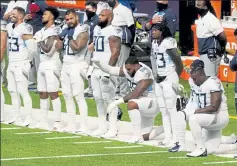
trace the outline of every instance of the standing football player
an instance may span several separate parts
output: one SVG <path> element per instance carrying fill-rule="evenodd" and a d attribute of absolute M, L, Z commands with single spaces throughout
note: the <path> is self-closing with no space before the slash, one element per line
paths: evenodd
<path fill-rule="evenodd" d="M 221 131 L 228 125 L 229 119 L 226 97 L 224 93 L 224 89 L 222 84 L 220 80 L 215 76 L 206 76 L 204 69 L 204 62 L 200 60 L 196 60 L 190 65 L 190 69 L 191 79 L 190 77 L 189 82 L 191 89 L 191 93 L 189 101 L 184 111 L 180 111 L 175 113 L 176 118 L 173 122 L 176 129 L 175 128 L 174 132 L 177 136 L 177 144 L 173 148 L 169 150 L 170 152 L 185 151 L 187 150 L 185 143 L 185 136 L 186 122 L 185 120 L 189 121 L 189 125 L 193 136 L 196 147 L 192 152 L 187 154 L 188 157 L 204 157 L 211 153 L 227 153 L 228 151 L 237 150 L 237 145 L 236 136 L 225 137 L 221 137 Z"/>
<path fill-rule="evenodd" d="M 109 64 L 102 63 L 94 58 L 92 61 L 105 72 L 115 76 L 125 77 L 128 81 L 131 89 L 131 92 L 126 95 L 126 96 L 115 101 L 110 104 L 109 105 L 107 110 L 110 114 L 110 129 L 108 133 L 106 133 L 104 137 L 109 138 L 117 136 L 116 115 L 113 111 L 117 109 L 113 109 L 123 103 L 127 103 L 128 111 L 129 115 L 133 128 L 133 137 L 128 141 L 133 143 L 140 142 L 154 138 L 163 132 L 163 127 L 153 128 L 154 120 L 159 111 L 157 104 L 155 92 L 154 87 L 154 78 L 151 69 L 143 63 L 139 63 L 135 57 L 129 57 L 126 61 L 124 67 L 114 67 L 107 65 Z"/>
<path fill-rule="evenodd" d="M 177 47 L 177 42 L 172 36 L 169 29 L 166 25 L 162 24 L 157 24 L 153 26 L 152 31 L 153 40 L 152 45 L 152 51 L 151 62 L 156 62 L 156 64 L 152 64 L 156 79 L 156 87 L 155 87 L 157 98 L 157 102 L 159 107 L 162 114 L 162 118 L 165 135 L 165 139 L 161 143 L 166 146 L 171 147 L 173 146 L 173 139 L 172 130 L 172 116 L 173 112 L 177 112 L 176 105 L 177 97 L 177 93 L 179 82 L 179 76 L 183 70 L 183 66 L 180 55 L 178 54 Z"/>
<path fill-rule="evenodd" d="M 1 121 L 2 123 L 5 119 L 4 118 L 4 111 L 5 97 L 2 89 L 3 75 L 5 64 L 4 58 L 4 54 L 6 49 L 7 39 L 7 27 L 6 29 L 7 23 L 5 21 L 1 20 L 1 54 L 0 58 L 1 64 L 1 85 L 0 83 L 1 87 Z"/>
<path fill-rule="evenodd" d="M 31 113 L 32 109 L 32 100 L 29 94 L 28 89 L 28 78 L 30 67 L 30 62 L 32 58 L 30 56 L 36 51 L 35 43 L 33 39 L 33 30 L 32 26 L 24 22 L 23 19 L 25 15 L 25 10 L 20 7 L 15 7 L 12 12 L 11 18 L 11 22 L 7 26 L 8 37 L 9 55 L 9 62 L 7 71 L 8 89 L 11 96 L 12 105 L 14 113 L 14 115 L 8 122 L 9 124 L 14 123 L 17 125 L 28 126 L 32 121 L 32 117 Z M 21 103 L 20 96 L 23 98 L 24 108 L 26 112 L 26 118 L 24 122 L 22 122 L 22 118 L 20 114 L 21 107 Z"/>
<path fill-rule="evenodd" d="M 49 97 L 51 98 L 54 112 L 55 114 L 54 118 L 55 122 L 54 130 L 59 129 L 59 123 L 61 119 L 61 102 L 58 93 L 60 82 L 59 77 L 60 79 L 61 62 L 59 56 L 59 52 L 55 50 L 56 38 L 60 32 L 60 28 L 55 26 L 54 22 L 59 15 L 59 11 L 55 8 L 50 7 L 46 8 L 42 18 L 42 22 L 44 26 L 41 30 L 36 33 L 34 37 L 36 40 L 40 49 L 40 61 L 39 68 L 37 76 L 37 81 L 38 83 L 37 88 L 39 92 L 40 98 L 40 107 L 42 111 L 42 117 L 40 122 L 36 127 L 41 128 L 48 130 L 49 129 L 48 122 L 48 112 L 50 108 L 50 104 Z"/>
<path fill-rule="evenodd" d="M 120 53 L 121 44 L 122 30 L 121 28 L 112 26 L 111 22 L 113 18 L 113 14 L 111 10 L 103 9 L 99 15 L 99 21 L 98 25 L 94 28 L 94 48 L 93 57 L 99 60 L 112 66 L 115 66 L 119 57 Z M 97 112 L 99 119 L 99 128 L 95 131 L 90 134 L 96 136 L 104 135 L 108 131 L 108 127 L 106 121 L 107 107 L 110 103 L 114 101 L 116 89 L 116 78 L 112 77 L 107 73 L 103 72 L 96 64 L 93 64 L 94 69 L 92 73 L 91 79 L 93 92 L 93 95 L 95 99 L 97 107 Z M 118 108 L 114 112 L 117 116 L 118 112 Z"/>
<path fill-rule="evenodd" d="M 62 130 L 70 132 L 74 133 L 77 132 L 76 123 L 76 109 L 74 101 L 74 97 L 76 101 L 80 110 L 81 122 L 79 131 L 82 132 L 87 133 L 87 127 L 88 107 L 86 101 L 84 97 L 84 81 L 86 77 L 88 66 L 85 60 L 85 57 L 89 40 L 89 26 L 84 24 L 85 25 L 79 25 L 79 18 L 77 14 L 74 9 L 68 9 L 65 14 L 65 19 L 67 26 L 61 33 L 58 38 L 60 38 L 56 44 L 56 48 L 61 49 L 63 48 L 63 64 L 61 74 L 61 78 L 62 90 L 66 104 L 67 112 L 69 117 L 69 121 L 67 126 Z"/>

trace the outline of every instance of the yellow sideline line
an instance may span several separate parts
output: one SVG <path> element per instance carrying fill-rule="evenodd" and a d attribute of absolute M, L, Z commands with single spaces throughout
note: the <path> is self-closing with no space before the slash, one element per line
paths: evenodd
<path fill-rule="evenodd" d="M 234 119 L 237 120 L 237 116 L 229 116 L 230 119 Z"/>

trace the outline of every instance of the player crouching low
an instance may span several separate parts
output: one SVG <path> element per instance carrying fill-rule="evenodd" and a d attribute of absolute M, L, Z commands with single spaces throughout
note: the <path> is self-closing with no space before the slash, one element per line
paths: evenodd
<path fill-rule="evenodd" d="M 176 112 L 174 124 L 175 128 L 174 133 L 177 137 L 178 142 L 176 146 L 169 150 L 171 152 L 186 151 L 185 138 L 186 120 L 190 121 L 189 122 L 190 130 L 191 130 L 196 148 L 192 152 L 187 154 L 188 157 L 201 157 L 206 156 L 211 153 L 225 153 L 237 149 L 236 138 L 235 134 L 227 138 L 221 137 L 221 131 L 227 126 L 229 121 L 229 117 L 226 99 L 223 86 L 221 82 L 218 78 L 213 76 L 211 77 L 206 76 L 204 69 L 204 65 L 203 61 L 199 60 L 195 60 L 191 65 L 191 79 L 190 77 L 189 82 L 191 89 L 191 93 L 189 101 L 186 107 L 183 111 Z"/>
<path fill-rule="evenodd" d="M 128 111 L 129 115 L 133 128 L 133 137 L 128 141 L 133 143 L 140 142 L 151 139 L 155 137 L 159 134 L 163 132 L 163 128 L 157 128 L 153 129 L 153 125 L 155 117 L 159 112 L 156 101 L 155 93 L 153 88 L 154 86 L 153 75 L 151 69 L 143 63 L 139 63 L 135 57 L 129 57 L 126 61 L 124 67 L 113 67 L 101 62 L 96 59 L 91 59 L 101 70 L 114 76 L 126 77 L 129 82 L 129 85 L 132 91 L 124 97 L 117 100 L 110 104 L 109 105 L 107 111 L 110 115 L 110 128 L 108 132 L 104 137 L 108 138 L 115 137 L 118 131 L 117 128 L 117 124 L 112 120 L 117 118 L 117 114 L 114 114 L 113 109 L 122 103 L 128 103 L 127 108 L 128 106 Z"/>

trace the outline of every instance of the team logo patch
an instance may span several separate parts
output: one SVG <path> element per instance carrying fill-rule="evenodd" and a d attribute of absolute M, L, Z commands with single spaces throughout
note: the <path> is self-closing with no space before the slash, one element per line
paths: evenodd
<path fill-rule="evenodd" d="M 33 27 L 29 25 L 27 25 L 26 28 L 28 32 L 32 32 L 33 31 Z"/>

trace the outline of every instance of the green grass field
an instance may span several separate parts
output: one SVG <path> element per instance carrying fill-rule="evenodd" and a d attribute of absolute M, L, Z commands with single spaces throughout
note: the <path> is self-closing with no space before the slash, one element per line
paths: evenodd
<path fill-rule="evenodd" d="M 15 130 L 8 130 L 4 128 L 11 128 L 17 126 L 1 124 L 1 152 L 2 166 L 79 166 L 130 166 L 134 165 L 139 166 L 149 165 L 166 166 L 184 166 L 182 165 L 198 166 L 206 164 L 215 165 L 237 165 L 237 160 L 210 155 L 206 158 L 195 158 L 181 159 L 183 158 L 175 159 L 171 157 L 185 157 L 187 153 L 167 153 L 167 149 L 148 146 L 144 146 L 120 149 L 114 148 L 109 149 L 108 147 L 135 146 L 135 145 L 116 141 L 106 142 L 100 142 L 92 144 L 80 143 L 82 144 L 76 144 L 73 142 L 103 141 L 107 141 L 103 139 L 82 136 L 78 138 L 49 140 L 44 138 L 57 137 L 61 137 L 72 136 L 72 134 L 60 133 L 55 132 L 46 134 L 19 135 L 15 133 L 38 132 L 43 130 L 23 128 Z M 229 114 L 235 117 L 236 113 L 235 113 L 233 84 L 229 84 L 229 88 L 226 88 L 226 93 L 228 97 Z M 224 129 L 223 134 L 228 135 L 233 133 L 237 133 L 236 126 L 237 128 L 237 120 L 231 119 L 229 125 Z M 87 101 L 89 108 L 89 116 L 96 116 L 96 108 L 94 100 L 88 99 Z M 39 108 L 39 97 L 37 93 L 30 92 L 33 102 L 33 108 Z M 126 105 L 120 105 L 124 113 L 122 120 L 125 121 L 130 121 L 126 109 Z M 6 89 L 4 89 L 5 96 L 7 105 L 11 103 L 10 96 Z M 235 163 L 216 164 L 211 164 L 207 162 L 219 162 L 222 161 L 235 161 Z M 155 122 L 156 125 L 161 125 L 161 116 L 158 115 Z M 187 81 L 181 80 L 181 82 L 187 91 L 189 88 Z M 65 113 L 65 103 L 63 98 L 61 95 L 62 108 Z"/>

